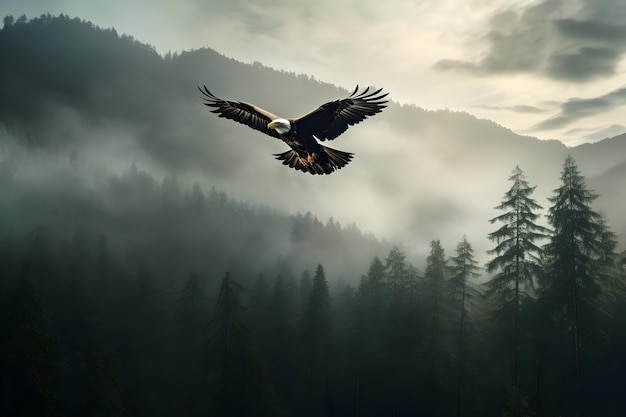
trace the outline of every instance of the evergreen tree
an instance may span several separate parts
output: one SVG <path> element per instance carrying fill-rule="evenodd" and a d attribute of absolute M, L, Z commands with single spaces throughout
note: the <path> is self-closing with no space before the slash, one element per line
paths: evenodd
<path fill-rule="evenodd" d="M 456 256 L 451 259 L 450 276 L 449 285 L 453 300 L 457 302 L 460 311 L 458 329 L 458 337 L 459 341 L 458 345 L 457 354 L 458 369 L 457 373 L 456 416 L 462 415 L 462 398 L 463 394 L 465 362 L 466 356 L 466 335 L 467 307 L 476 297 L 478 293 L 470 280 L 479 276 L 477 262 L 474 258 L 473 249 L 465 235 L 458 244 L 456 248 Z"/>
<path fill-rule="evenodd" d="M 55 359 L 55 352 L 59 344 L 59 338 L 50 332 L 50 319 L 35 270 L 27 259 L 20 274 L 1 295 L 0 302 L 0 383 L 0 412 L 4 415 L 24 415 L 51 416 L 56 415 L 54 396 L 61 374 L 61 367 Z"/>
<path fill-rule="evenodd" d="M 216 362 L 219 390 L 215 393 L 219 412 L 224 415 L 245 415 L 240 399 L 245 383 L 246 365 L 249 346 L 250 332 L 243 320 L 244 309 L 241 300 L 241 292 L 243 288 L 231 278 L 227 272 L 222 282 L 212 318 L 209 324 L 209 349 L 214 350 L 216 354 Z"/>
<path fill-rule="evenodd" d="M 382 319 L 389 302 L 389 295 L 385 267 L 378 257 L 375 257 L 370 264 L 367 275 L 362 276 L 357 293 L 357 297 L 358 321 L 354 327 L 355 331 L 359 333 L 359 339 L 362 343 L 363 351 L 372 354 L 380 348 L 380 341 L 378 336 L 383 329 Z"/>
<path fill-rule="evenodd" d="M 249 297 L 246 303 L 246 322 L 249 323 L 251 332 L 256 335 L 260 335 L 266 333 L 270 322 L 268 315 L 270 297 L 269 296 L 270 290 L 267 280 L 261 272 L 255 281 Z M 261 348 L 267 351 L 269 348 L 265 340 L 261 341 Z"/>
<path fill-rule="evenodd" d="M 193 336 L 202 325 L 208 314 L 207 308 L 208 300 L 204 289 L 200 281 L 199 275 L 193 270 L 189 275 L 178 298 L 175 315 L 175 319 L 179 332 L 179 338 L 184 341 L 189 346 L 189 338 Z M 191 345 L 196 345 L 192 342 Z"/>
<path fill-rule="evenodd" d="M 210 375 L 210 386 L 212 390 L 212 397 L 217 407 L 217 415 L 240 416 L 273 416 L 282 414 L 282 409 L 277 400 L 269 375 L 267 366 L 254 349 L 252 338 L 247 325 L 244 321 L 244 309 L 241 299 L 242 287 L 232 279 L 227 272 L 222 282 L 212 318 L 209 324 L 209 336 L 208 347 L 213 359 L 213 371 Z"/>
<path fill-rule="evenodd" d="M 171 341 L 167 319 L 166 299 L 155 281 L 155 276 L 148 265 L 143 263 L 137 267 L 135 280 L 131 285 L 130 291 L 121 306 L 117 317 L 120 333 L 118 337 L 120 359 L 123 361 L 128 394 L 135 400 L 131 406 L 131 413 L 135 415 L 154 415 L 163 409 L 156 394 L 162 386 L 167 384 L 170 377 L 171 363 L 164 361 Z M 157 362 L 162 365 L 156 367 Z"/>
<path fill-rule="evenodd" d="M 610 303 L 624 294 L 622 284 L 619 278 L 619 273 L 618 256 L 616 252 L 617 244 L 617 237 L 615 233 L 609 229 L 604 216 L 600 214 L 597 237 L 598 245 L 598 253 L 596 259 L 596 272 L 598 275 L 598 281 L 601 288 L 602 300 L 603 307 Z"/>
<path fill-rule="evenodd" d="M 8 29 L 12 27 L 15 22 L 15 19 L 13 15 L 6 15 L 3 20 L 3 29 Z"/>
<path fill-rule="evenodd" d="M 442 314 L 446 307 L 444 303 L 444 288 L 448 273 L 448 268 L 444 250 L 439 240 L 434 240 L 430 242 L 431 249 L 426 261 L 426 268 L 424 274 L 424 299 L 430 324 L 430 329 L 428 334 L 429 348 L 433 353 L 439 349 L 441 340 Z"/>
<path fill-rule="evenodd" d="M 124 385 L 119 377 L 119 362 L 115 360 L 113 352 L 109 349 L 103 349 L 87 353 L 79 353 L 79 359 L 80 365 L 87 377 L 85 391 L 82 400 L 87 408 L 86 411 L 91 415 L 102 417 L 129 417 L 133 414 L 129 413 Z"/>
<path fill-rule="evenodd" d="M 381 311 L 388 296 L 386 282 L 387 278 L 386 277 L 385 267 L 378 257 L 375 257 L 370 264 L 367 275 L 366 275 L 361 278 L 359 289 L 359 293 L 363 303 L 367 311 L 375 315 L 380 315 Z"/>
<path fill-rule="evenodd" d="M 177 297 L 173 323 L 175 328 L 176 343 L 173 343 L 173 351 L 170 356 L 174 359 L 177 381 L 175 388 L 177 394 L 175 398 L 177 405 L 177 409 L 181 414 L 190 415 L 198 415 L 208 408 L 201 392 L 205 382 L 201 377 L 199 370 L 201 363 L 204 341 L 202 331 L 210 314 L 208 300 L 198 274 L 193 270 L 189 275 Z"/>
<path fill-rule="evenodd" d="M 308 381 L 309 401 L 309 413 L 318 413 L 329 412 L 332 407 L 330 393 L 331 352 L 332 344 L 331 311 L 331 299 L 323 266 L 319 263 L 315 272 L 310 297 L 303 313 L 301 326 L 303 339 L 304 353 L 304 360 L 307 367 L 304 379 Z"/>
<path fill-rule="evenodd" d="M 535 223 L 539 216 L 534 211 L 542 208 L 531 196 L 536 187 L 529 186 L 524 173 L 517 165 L 509 179 L 513 184 L 505 194 L 504 200 L 496 209 L 504 211 L 504 213 L 491 219 L 490 223 L 500 222 L 502 226 L 497 230 L 489 234 L 489 240 L 496 241 L 497 246 L 487 253 L 497 256 L 487 263 L 487 272 L 497 272 L 487 285 L 489 295 L 495 298 L 496 306 L 502 316 L 513 316 L 513 383 L 516 392 L 520 390 L 520 322 L 522 297 L 529 295 L 528 290 L 534 288 L 534 283 L 541 270 L 541 248 L 534 242 L 545 237 L 547 229 Z"/>
<path fill-rule="evenodd" d="M 409 288 L 408 267 L 406 260 L 406 255 L 395 245 L 390 251 L 385 261 L 385 271 L 388 285 L 391 295 L 392 303 L 400 307 L 406 300 Z"/>
<path fill-rule="evenodd" d="M 296 370 L 297 358 L 296 332 L 295 289 L 282 275 L 278 275 L 269 294 L 269 302 L 267 316 L 267 330 L 265 337 L 268 349 L 267 353 L 272 365 L 271 371 L 277 390 L 285 397 L 293 397 L 294 382 L 297 378 Z"/>
<path fill-rule="evenodd" d="M 299 311 L 303 312 L 309 300 L 313 285 L 311 276 L 308 270 L 302 272 L 298 288 L 298 307 Z"/>
<path fill-rule="evenodd" d="M 366 294 L 368 303 L 379 310 L 379 318 L 365 310 L 364 315 L 365 322 L 371 322 L 374 329 L 379 331 L 366 337 L 371 340 L 372 354 L 381 358 L 380 365 L 373 368 L 372 376 L 382 398 L 378 399 L 371 398 L 373 389 L 366 379 L 362 385 L 362 397 L 368 396 L 363 408 L 372 404 L 374 408 L 370 415 L 386 413 L 404 414 L 415 408 L 416 399 L 414 386 L 418 369 L 417 341 L 421 327 L 418 322 L 418 304 L 415 299 L 417 293 L 416 288 L 417 274 L 415 268 L 406 261 L 406 254 L 395 245 L 389 252 L 385 260 L 385 268 L 381 272 L 377 261 L 371 264 L 370 272 L 366 286 L 372 293 Z M 379 299 L 375 300 L 373 296 L 378 293 Z"/>
<path fill-rule="evenodd" d="M 375 257 L 370 264 L 367 274 L 361 277 L 352 315 L 352 324 L 349 329 L 351 338 L 349 357 L 353 362 L 356 387 L 354 411 L 356 415 L 378 415 L 384 412 L 384 408 L 383 381 L 386 366 L 383 335 L 389 330 L 386 316 L 389 305 L 389 295 L 385 267 L 378 257 Z"/>
<path fill-rule="evenodd" d="M 351 329 L 353 322 L 354 307 L 356 298 L 356 290 L 348 283 L 341 289 L 337 288 L 333 300 L 332 322 L 333 336 L 333 357 L 331 382 L 332 410 L 333 415 L 346 415 L 355 410 L 355 404 L 358 393 L 354 391 L 358 382 L 358 377 L 355 371 L 353 356 L 357 354 L 352 343 L 354 341 Z"/>
<path fill-rule="evenodd" d="M 187 198 L 188 198 L 188 204 L 190 209 L 193 214 L 199 216 L 205 213 L 206 207 L 206 198 L 202 190 L 197 182 L 195 182 L 190 193 Z"/>
<path fill-rule="evenodd" d="M 594 336 L 601 325 L 601 303 L 604 265 L 613 257 L 614 243 L 604 224 L 600 215 L 591 206 L 597 195 L 589 190 L 573 158 L 569 155 L 565 161 L 561 175 L 561 186 L 554 190 L 554 196 L 549 199 L 552 204 L 549 210 L 548 220 L 555 231 L 546 247 L 548 258 L 548 270 L 544 285 L 543 297 L 548 309 L 556 320 L 562 335 L 569 335 L 569 343 L 561 348 L 560 356 L 571 359 L 570 380 L 574 381 L 574 387 L 564 382 L 563 387 L 568 396 L 563 398 L 563 406 L 571 409 L 579 415 L 586 415 L 588 409 L 587 386 L 590 359 L 594 354 L 592 347 L 597 345 Z M 568 369 L 564 368 L 559 379 L 566 378 Z"/>
<path fill-rule="evenodd" d="M 439 240 L 433 240 L 430 244 L 431 249 L 426 259 L 426 267 L 423 282 L 423 300 L 425 309 L 426 327 L 426 336 L 424 350 L 424 355 L 426 359 L 425 378 L 425 392 L 427 396 L 425 400 L 425 412 L 430 415 L 443 414 L 443 408 L 447 405 L 443 400 L 444 391 L 447 383 L 444 368 L 446 364 L 446 351 L 445 340 L 447 335 L 446 328 L 449 322 L 450 307 L 449 302 L 444 291 L 449 272 L 444 250 Z"/>

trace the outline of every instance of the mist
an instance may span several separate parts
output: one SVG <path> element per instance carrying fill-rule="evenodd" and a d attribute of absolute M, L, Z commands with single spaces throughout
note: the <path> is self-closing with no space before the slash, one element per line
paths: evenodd
<path fill-rule="evenodd" d="M 475 416 L 524 415 L 620 415 L 623 405 L 624 285 L 626 142 L 623 135 L 576 147 L 516 134 L 510 129 L 467 113 L 398 104 L 392 93 L 388 107 L 326 145 L 356 154 L 350 164 L 328 176 L 307 175 L 282 165 L 273 155 L 287 150 L 285 143 L 213 114 L 203 105 L 196 87 L 204 85 L 222 99 L 250 102 L 283 117 L 299 117 L 326 102 L 349 96 L 350 90 L 305 75 L 237 61 L 207 48 L 165 55 L 127 35 L 77 19 L 45 15 L 31 21 L 6 20 L 0 35 L 0 56 L 9 57 L 0 68 L 0 309 L 0 383 L 0 412 L 42 415 L 230 415 L 249 416 L 390 415 Z M 515 275 L 489 235 L 503 226 L 496 218 L 508 190 L 523 190 L 542 207 L 526 218 L 532 225 L 521 263 L 531 272 Z M 580 188 L 583 217 L 577 254 L 564 253 L 558 222 L 549 223 L 547 214 L 566 217 L 556 206 L 566 172 Z M 515 167 L 523 169 L 530 188 L 512 182 Z M 583 259 L 569 271 L 563 259 Z M 582 321 L 572 307 L 580 306 Z"/>
<path fill-rule="evenodd" d="M 148 59 L 160 68 L 152 68 L 154 82 L 132 85 L 130 90 L 107 89 L 97 80 L 85 85 L 89 101 L 101 111 L 97 113 L 74 105 L 62 104 L 44 96 L 39 128 L 24 132 L 22 127 L 4 129 L 20 143 L 33 142 L 83 166 L 118 175 L 134 163 L 159 181 L 170 175 L 189 187 L 196 182 L 205 190 L 215 187 L 237 200 L 274 208 L 286 214 L 311 212 L 325 223 L 331 217 L 343 225 L 355 224 L 358 228 L 379 238 L 403 244 L 415 262 L 422 263 L 432 239 L 440 239 L 450 252 L 464 234 L 473 242 L 482 261 L 491 244 L 485 236 L 492 231 L 488 221 L 499 213 L 495 210 L 508 186 L 508 176 L 518 164 L 537 188 L 535 198 L 545 208 L 549 207 L 548 199 L 558 184 L 562 162 L 569 153 L 576 157 L 585 175 L 600 178 L 623 161 L 619 151 L 622 142 L 595 152 L 588 145 L 570 149 L 555 141 L 546 142 L 518 135 L 489 121 L 477 119 L 465 113 L 442 111 L 434 112 L 392 102 L 384 112 L 350 129 L 329 146 L 355 153 L 355 159 L 342 170 L 328 176 L 312 176 L 291 170 L 274 159 L 273 154 L 286 150 L 284 143 L 240 125 L 218 118 L 202 105 L 196 86 L 206 85 L 223 98 L 252 102 L 284 117 L 300 116 L 327 101 L 347 96 L 349 91 L 294 74 L 278 72 L 258 64 L 252 66 L 236 62 L 209 50 L 198 50 L 165 60 L 147 51 Z M 613 214 L 624 205 L 619 201 L 605 203 L 602 194 L 596 209 Z M 610 215 L 608 223 L 622 235 L 626 225 L 619 215 Z M 130 102 L 120 107 L 137 112 L 138 119 L 128 119 L 128 114 L 115 109 L 119 100 L 130 96 Z M 126 78 L 118 78 L 113 85 L 130 83 Z M 242 83 L 230 74 L 241 74 Z"/>

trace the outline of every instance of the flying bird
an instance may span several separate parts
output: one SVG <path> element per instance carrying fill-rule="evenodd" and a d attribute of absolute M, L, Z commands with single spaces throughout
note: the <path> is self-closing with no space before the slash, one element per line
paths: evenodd
<path fill-rule="evenodd" d="M 353 158 L 353 153 L 345 152 L 322 145 L 319 141 L 334 140 L 350 127 L 382 111 L 388 101 L 384 99 L 388 93 L 382 93 L 382 88 L 371 92 L 369 87 L 358 94 L 358 85 L 349 97 L 325 103 L 315 110 L 299 118 L 291 119 L 279 117 L 250 103 L 223 100 L 212 94 L 206 86 L 198 88 L 203 95 L 204 104 L 214 109 L 210 111 L 221 117 L 241 123 L 285 142 L 291 149 L 283 153 L 273 155 L 284 164 L 295 169 L 312 174 L 329 174 L 345 166 Z"/>

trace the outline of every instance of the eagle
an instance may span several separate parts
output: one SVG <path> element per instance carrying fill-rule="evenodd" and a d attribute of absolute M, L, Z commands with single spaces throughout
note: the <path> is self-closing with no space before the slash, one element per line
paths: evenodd
<path fill-rule="evenodd" d="M 333 140 L 345 132 L 348 128 L 383 110 L 388 102 L 385 98 L 389 93 L 382 93 L 382 88 L 370 91 L 370 87 L 359 93 L 358 84 L 352 94 L 346 98 L 328 102 L 302 117 L 289 119 L 280 117 L 247 102 L 225 100 L 215 97 L 204 84 L 203 88 L 198 87 L 205 105 L 212 108 L 211 112 L 216 114 L 220 117 L 230 119 L 285 142 L 291 149 L 283 153 L 274 155 L 282 164 L 312 175 L 330 174 L 348 164 L 353 157 L 353 153 L 345 152 L 322 145 L 319 141 Z"/>

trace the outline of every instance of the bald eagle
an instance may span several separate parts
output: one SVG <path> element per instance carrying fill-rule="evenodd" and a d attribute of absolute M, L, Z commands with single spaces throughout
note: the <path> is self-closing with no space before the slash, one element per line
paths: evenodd
<path fill-rule="evenodd" d="M 285 142 L 292 149 L 286 152 L 273 155 L 284 164 L 295 169 L 312 174 L 329 174 L 343 167 L 351 161 L 353 154 L 321 145 L 318 141 L 333 140 L 346 131 L 349 126 L 359 123 L 366 118 L 382 111 L 386 106 L 387 100 L 384 100 L 388 93 L 382 94 L 380 89 L 370 92 L 369 87 L 357 94 L 359 87 L 357 86 L 352 94 L 346 98 L 325 103 L 315 110 L 299 118 L 289 119 L 279 117 L 252 104 L 235 101 L 227 101 L 214 96 L 205 85 L 203 89 L 199 87 L 205 105 L 214 108 L 211 112 L 216 113 L 220 117 L 230 119 L 248 126 Z"/>

